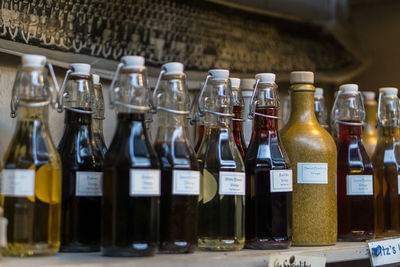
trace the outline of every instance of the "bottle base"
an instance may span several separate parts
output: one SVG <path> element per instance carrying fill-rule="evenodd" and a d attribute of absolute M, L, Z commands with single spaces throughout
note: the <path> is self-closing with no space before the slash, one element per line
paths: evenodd
<path fill-rule="evenodd" d="M 157 251 L 161 254 L 174 254 L 189 253 L 193 253 L 195 250 L 197 246 L 187 242 L 183 241 L 177 241 L 173 242 L 161 242 L 160 246 L 159 247 L 159 251 Z"/>
<path fill-rule="evenodd" d="M 237 239 L 215 239 L 203 238 L 199 238 L 198 241 L 198 248 L 202 250 L 211 251 L 238 251 L 244 248 L 244 239 L 239 240 Z"/>
<path fill-rule="evenodd" d="M 291 241 L 286 239 L 272 238 L 266 238 L 264 239 L 260 238 L 256 238 L 245 242 L 245 244 L 244 248 L 249 249 L 265 250 L 286 249 L 290 247 L 291 243 Z"/>
<path fill-rule="evenodd" d="M 377 233 L 379 232 L 376 233 L 376 238 L 381 238 L 396 237 L 400 236 L 400 232 L 393 230 L 390 230 L 386 231 Z"/>
<path fill-rule="evenodd" d="M 1 249 L 2 255 L 6 257 L 19 257 L 42 256 L 50 256 L 55 255 L 59 251 L 59 247 L 55 247 L 47 243 L 25 244 L 27 243 L 8 243 L 8 247 L 4 248 Z"/>
<path fill-rule="evenodd" d="M 100 245 L 85 245 L 81 243 L 77 242 L 73 242 L 75 243 L 72 243 L 65 245 L 62 244 L 60 247 L 60 252 L 65 252 L 69 253 L 70 252 L 96 252 L 100 251 Z"/>
<path fill-rule="evenodd" d="M 342 235 L 338 235 L 338 241 L 345 242 L 361 242 L 373 239 L 375 238 L 375 233 L 371 231 L 372 232 L 360 231 L 353 231 L 350 233 Z"/>
<path fill-rule="evenodd" d="M 137 243 L 133 244 L 129 247 L 101 247 L 101 253 L 103 256 L 114 257 L 147 257 L 152 256 L 156 253 L 157 249 L 157 245 L 151 245 L 144 243 Z"/>

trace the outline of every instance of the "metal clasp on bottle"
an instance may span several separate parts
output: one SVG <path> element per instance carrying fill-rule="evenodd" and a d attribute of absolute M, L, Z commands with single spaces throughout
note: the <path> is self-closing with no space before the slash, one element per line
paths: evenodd
<path fill-rule="evenodd" d="M 276 116 L 264 114 L 256 112 L 256 108 L 255 97 L 257 93 L 258 87 L 258 85 L 260 81 L 260 79 L 257 79 L 253 89 L 252 98 L 251 96 L 249 111 L 248 118 L 251 120 L 253 120 L 255 116 L 259 116 L 268 118 L 273 119 L 278 119 L 276 120 L 282 119 L 278 116 Z"/>

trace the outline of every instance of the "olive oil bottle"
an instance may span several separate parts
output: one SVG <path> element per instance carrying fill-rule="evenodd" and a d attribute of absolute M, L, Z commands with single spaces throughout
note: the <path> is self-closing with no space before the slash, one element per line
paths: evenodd
<path fill-rule="evenodd" d="M 12 92 L 11 109 L 13 118 L 17 113 L 17 123 L 16 130 L 4 157 L 4 165 L 2 170 L 1 193 L 1 205 L 4 209 L 4 217 L 8 220 L 7 235 L 7 246 L 1 249 L 4 256 L 20 256 L 49 255 L 57 253 L 60 245 L 61 186 L 61 164 L 59 155 L 51 139 L 48 124 L 48 114 L 49 104 L 55 107 L 57 92 L 49 85 L 48 73 L 45 66 L 49 68 L 55 87 L 58 88 L 51 65 L 46 62 L 46 57 L 38 55 L 23 55 L 22 60 L 22 65 L 17 74 Z"/>
<path fill-rule="evenodd" d="M 244 245 L 244 221 L 245 181 L 244 164 L 232 133 L 232 102 L 231 89 L 228 70 L 217 69 L 210 71 L 199 97 L 199 115 L 205 115 L 205 136 L 197 155 L 202 175 L 199 209 L 198 243 L 199 249 L 210 250 L 241 250 Z"/>
<path fill-rule="evenodd" d="M 61 244 L 60 250 L 64 252 L 86 252 L 99 251 L 100 247 L 100 232 L 101 218 L 102 174 L 103 158 L 101 151 L 97 150 L 92 129 L 92 116 L 94 112 L 95 100 L 92 78 L 89 64 L 75 63 L 77 64 L 71 64 L 60 90 L 60 103 L 59 111 L 65 110 L 65 126 L 63 135 L 58 146 L 58 150 L 61 156 L 63 171 L 62 198 Z"/>
<path fill-rule="evenodd" d="M 94 137 L 94 141 L 97 149 L 104 158 L 107 151 L 107 147 L 104 139 L 103 130 L 103 122 L 105 118 L 105 110 L 104 99 L 102 89 L 102 85 L 100 82 L 100 77 L 96 73 L 92 75 L 93 80 L 95 99 L 95 107 L 92 122 L 92 129 Z"/>

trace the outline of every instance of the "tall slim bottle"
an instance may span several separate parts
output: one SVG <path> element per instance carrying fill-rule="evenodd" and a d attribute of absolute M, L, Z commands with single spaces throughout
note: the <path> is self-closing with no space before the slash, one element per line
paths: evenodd
<path fill-rule="evenodd" d="M 293 198 L 292 207 L 293 229 L 292 245 L 304 246 L 332 245 L 336 243 L 337 233 L 337 201 L 335 192 L 337 167 L 336 163 L 337 157 L 336 146 L 331 136 L 317 121 L 314 110 L 314 97 L 315 87 L 313 86 L 314 76 L 312 72 L 302 71 L 297 71 L 290 74 L 291 84 L 290 88 L 291 110 L 289 121 L 280 132 L 283 143 L 293 169 Z"/>
<path fill-rule="evenodd" d="M 154 150 L 149 141 L 145 124 L 145 114 L 150 110 L 149 93 L 146 71 L 144 64 L 144 58 L 139 56 L 124 56 L 119 64 L 110 87 L 110 107 L 116 107 L 118 121 L 115 133 L 105 158 L 104 164 L 102 234 L 102 240 L 101 251 L 104 256 L 152 256 L 158 247 L 159 229 L 160 169 L 160 162 Z"/>
<path fill-rule="evenodd" d="M 364 147 L 362 139 L 362 126 L 365 116 L 364 108 L 361 95 L 356 84 L 346 84 L 341 86 L 332 113 L 334 117 L 332 119 L 338 126 L 338 138 L 337 147 L 338 153 L 337 162 L 338 166 L 337 175 L 338 220 L 338 239 L 344 241 L 360 241 L 375 238 L 374 209 L 374 178 L 373 167 L 371 162 Z"/>
<path fill-rule="evenodd" d="M 271 73 L 262 73 L 256 75 L 256 86 L 253 92 L 249 116 L 253 121 L 253 132 L 248 150 L 245 158 L 246 180 L 246 243 L 245 247 L 255 249 L 279 249 L 288 248 L 291 242 L 292 220 L 292 192 L 293 188 L 292 177 L 292 171 L 289 165 L 289 160 L 282 145 L 278 131 L 278 110 L 280 105 L 275 80 L 275 74 Z"/>
<path fill-rule="evenodd" d="M 321 126 L 328 131 L 329 131 L 328 117 L 328 112 L 325 104 L 324 91 L 322 88 L 316 88 L 316 90 L 314 96 L 314 108 L 316 117 Z"/>
<path fill-rule="evenodd" d="M 158 130 L 155 145 L 155 149 L 161 162 L 161 187 L 160 210 L 160 244 L 159 248 L 162 253 L 182 253 L 193 252 L 197 245 L 198 198 L 200 191 L 200 174 L 197 160 L 195 152 L 188 138 L 187 117 L 190 113 L 190 101 L 186 83 L 186 79 L 183 69 L 183 64 L 176 62 L 163 64 L 159 79 L 159 83 L 156 85 L 153 96 L 153 102 L 158 113 Z"/>
<path fill-rule="evenodd" d="M 364 98 L 365 116 L 365 122 L 362 133 L 363 141 L 364 146 L 367 152 L 369 157 L 371 158 L 374 152 L 375 148 L 377 144 L 378 133 L 377 126 L 377 103 L 375 99 L 375 92 L 371 91 L 363 91 L 362 94 Z"/>
<path fill-rule="evenodd" d="M 387 87 L 379 89 L 378 120 L 378 141 L 372 158 L 375 174 L 374 181 L 375 211 L 376 235 L 379 237 L 391 236 L 400 234 L 400 189 L 399 185 L 400 165 L 400 111 L 398 93 L 398 88 Z"/>
<path fill-rule="evenodd" d="M 18 71 L 12 91 L 11 110 L 11 117 L 17 116 L 17 125 L 12 139 L 4 157 L 4 166 L 2 170 L 1 191 L 1 205 L 4 209 L 4 216 L 8 221 L 6 237 L 8 246 L 2 248 L 2 254 L 6 256 L 18 256 L 51 255 L 58 252 L 60 244 L 61 189 L 61 163 L 59 155 L 50 136 L 48 121 L 48 107 L 50 103 L 55 108 L 57 91 L 50 87 L 46 65 L 51 73 L 54 85 L 58 89 L 54 73 L 50 64 L 46 62 L 46 57 L 38 55 L 23 55 L 22 60 L 22 65 Z"/>
<path fill-rule="evenodd" d="M 104 158 L 96 146 L 92 126 L 92 117 L 95 107 L 95 97 L 89 64 L 76 63 L 71 64 L 60 90 L 60 103 L 59 112 L 65 110 L 64 131 L 58 147 L 61 158 L 63 170 L 62 191 L 61 245 L 60 251 L 65 252 L 86 252 L 99 251 L 100 247 L 101 204 L 102 188 L 102 168 Z"/>
<path fill-rule="evenodd" d="M 105 118 L 104 113 L 105 115 L 104 97 L 103 99 L 102 85 L 100 82 L 100 77 L 96 73 L 92 75 L 93 80 L 95 99 L 95 106 L 92 123 L 92 129 L 94 137 L 95 144 L 97 148 L 97 150 L 101 152 L 103 159 L 107 151 L 107 147 L 104 140 L 103 129 L 103 122 Z"/>
<path fill-rule="evenodd" d="M 244 166 L 242 158 L 234 140 L 232 132 L 232 107 L 231 88 L 229 84 L 229 71 L 220 69 L 210 70 L 199 98 L 199 115 L 205 115 L 205 135 L 197 156 L 202 176 L 199 208 L 198 247 L 205 250 L 239 250 L 243 248 L 244 242 L 244 221 L 245 179 Z"/>
<path fill-rule="evenodd" d="M 240 86 L 240 79 L 236 78 L 230 78 L 230 80 L 232 91 L 233 112 L 234 116 L 232 119 L 233 129 L 233 135 L 238 148 L 241 155 L 243 159 L 247 151 L 247 148 L 243 132 L 243 122 L 245 121 L 243 118 L 243 110 L 244 102 L 241 91 Z"/>

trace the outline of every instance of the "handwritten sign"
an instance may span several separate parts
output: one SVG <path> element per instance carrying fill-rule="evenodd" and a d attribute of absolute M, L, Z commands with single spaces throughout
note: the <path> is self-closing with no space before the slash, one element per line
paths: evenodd
<path fill-rule="evenodd" d="M 400 238 L 391 238 L 387 239 L 376 240 L 368 242 L 369 249 L 372 266 L 379 266 L 383 265 L 396 263 L 400 263 Z"/>
<path fill-rule="evenodd" d="M 303 255 L 273 255 L 269 257 L 269 262 L 268 267 L 324 267 L 326 263 L 326 258 L 324 257 L 305 256 Z"/>

